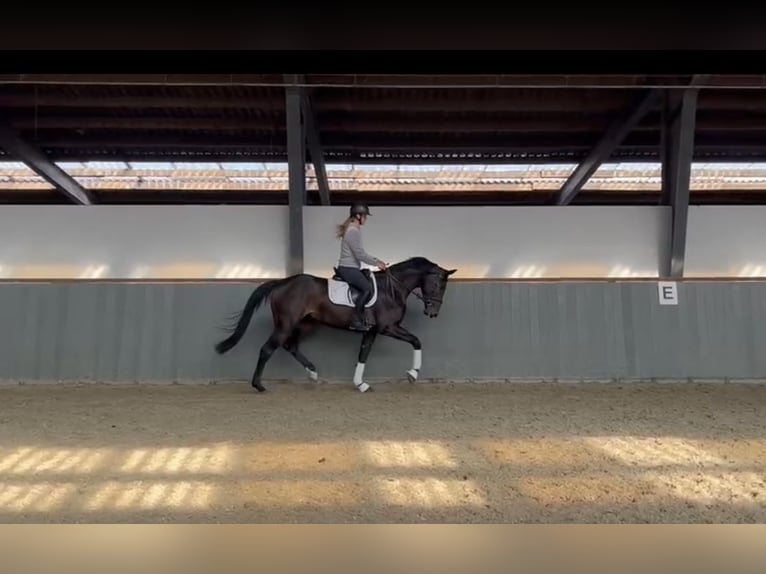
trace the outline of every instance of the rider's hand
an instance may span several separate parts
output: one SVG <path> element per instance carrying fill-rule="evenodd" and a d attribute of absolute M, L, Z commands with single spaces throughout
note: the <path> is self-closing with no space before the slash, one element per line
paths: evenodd
<path fill-rule="evenodd" d="M 377 265 L 377 266 L 381 271 L 385 271 L 387 268 L 388 267 L 386 263 L 382 261 L 380 261 Z"/>

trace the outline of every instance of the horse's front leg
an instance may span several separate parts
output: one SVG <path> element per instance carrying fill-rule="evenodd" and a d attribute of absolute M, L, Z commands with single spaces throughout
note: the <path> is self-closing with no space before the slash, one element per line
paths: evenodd
<path fill-rule="evenodd" d="M 411 369 L 406 372 L 409 382 L 414 382 L 418 379 L 419 373 L 422 363 L 422 346 L 420 340 L 414 335 L 399 325 L 392 325 L 382 330 L 380 334 L 409 343 L 413 349 L 413 364 Z"/>
<path fill-rule="evenodd" d="M 358 356 L 358 362 L 355 369 L 353 381 L 356 387 L 362 392 L 364 392 L 371 389 L 370 385 L 364 382 L 363 379 L 365 365 L 374 342 L 377 336 L 377 331 L 373 329 L 364 333 Z"/>

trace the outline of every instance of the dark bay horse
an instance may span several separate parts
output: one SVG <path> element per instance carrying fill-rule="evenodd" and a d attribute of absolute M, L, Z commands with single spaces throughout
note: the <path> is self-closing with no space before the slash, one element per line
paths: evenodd
<path fill-rule="evenodd" d="M 237 344 L 245 333 L 254 313 L 266 299 L 270 298 L 274 328 L 269 338 L 261 348 L 258 363 L 250 382 L 260 393 L 266 390 L 260 381 L 266 364 L 277 347 L 283 347 L 304 367 L 312 381 L 318 378 L 316 366 L 299 351 L 299 340 L 320 324 L 338 329 L 349 329 L 353 308 L 330 302 L 327 279 L 307 274 L 299 274 L 282 279 L 265 282 L 256 288 L 249 298 L 234 327 L 230 336 L 216 345 L 215 350 L 220 354 L 227 352 Z M 400 325 L 406 311 L 406 299 L 419 287 L 421 294 L 414 293 L 424 302 L 424 314 L 432 318 L 438 317 L 449 277 L 457 269 L 447 270 L 422 257 L 415 257 L 391 266 L 385 271 L 375 272 L 378 289 L 377 301 L 365 312 L 373 317 L 372 328 L 363 334 L 353 381 L 361 392 L 371 389 L 363 380 L 365 364 L 378 334 L 409 343 L 413 349 L 413 366 L 406 374 L 412 383 L 417 379 L 422 359 L 421 340 Z"/>

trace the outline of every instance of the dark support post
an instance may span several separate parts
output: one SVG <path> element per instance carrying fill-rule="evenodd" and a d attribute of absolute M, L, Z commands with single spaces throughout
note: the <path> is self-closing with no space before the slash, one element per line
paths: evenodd
<path fill-rule="evenodd" d="M 288 275 L 303 273 L 304 269 L 303 228 L 303 208 L 306 203 L 304 127 L 302 117 L 301 93 L 297 86 L 286 87 L 287 150 L 288 154 L 289 206 L 289 236 L 288 259 Z"/>
<path fill-rule="evenodd" d="M 670 205 L 670 191 L 667 183 L 670 179 L 668 170 L 670 169 L 669 152 L 671 148 L 670 143 L 670 131 L 669 127 L 670 123 L 671 97 L 671 93 L 667 92 L 663 95 L 660 132 L 660 147 L 661 175 L 661 188 L 660 205 Z"/>
<path fill-rule="evenodd" d="M 5 125 L 0 125 L 0 146 L 12 156 L 23 162 L 35 172 L 70 198 L 73 202 L 85 205 L 90 205 L 94 203 L 92 196 L 75 180 L 51 161 L 41 150 L 23 140 L 14 130 Z"/>
<path fill-rule="evenodd" d="M 569 205 L 588 180 L 609 157 L 638 123 L 660 100 L 662 92 L 656 89 L 652 89 L 642 95 L 626 113 L 611 124 L 605 133 L 589 154 L 578 166 L 563 185 L 555 197 L 554 204 L 559 205 Z"/>
<path fill-rule="evenodd" d="M 324 156 L 319 136 L 319 132 L 311 101 L 310 93 L 307 87 L 297 87 L 301 98 L 301 111 L 303 119 L 304 133 L 311 157 L 311 161 L 316 175 L 321 205 L 330 205 L 330 190 L 324 162 Z M 301 74 L 285 75 L 285 82 L 296 84 L 305 84 L 305 77 Z"/>
<path fill-rule="evenodd" d="M 661 167 L 661 192 L 660 205 L 671 205 L 671 182 L 675 179 L 674 170 L 677 166 L 674 157 L 675 151 L 678 145 L 677 134 L 673 130 L 674 122 L 680 112 L 683 94 L 675 91 L 665 93 L 663 100 L 663 107 L 661 123 L 661 145 L 660 149 Z"/>
<path fill-rule="evenodd" d="M 308 92 L 302 90 L 302 108 L 307 140 L 313 166 L 316 174 L 321 204 L 324 205 L 330 205 L 330 189 L 325 167 L 322 149 L 315 117 Z"/>
<path fill-rule="evenodd" d="M 699 90 L 696 86 L 702 81 L 702 76 L 696 77 L 690 88 L 684 91 L 679 105 L 670 108 L 668 118 L 669 122 L 666 129 L 666 150 L 663 156 L 664 165 L 662 186 L 663 197 L 667 196 L 672 210 L 669 252 L 663 264 L 663 276 L 675 278 L 683 277 L 684 269 L 688 212 L 690 189 L 691 168 L 693 156 L 697 101 Z"/>

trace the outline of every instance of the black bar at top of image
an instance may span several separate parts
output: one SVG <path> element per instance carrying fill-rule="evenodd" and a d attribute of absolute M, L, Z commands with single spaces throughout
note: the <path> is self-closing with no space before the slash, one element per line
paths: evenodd
<path fill-rule="evenodd" d="M 766 51 L 609 51 L 608 55 L 600 51 L 429 50 L 377 50 L 344 52 L 313 50 L 198 50 L 124 50 L 57 50 L 21 50 L 3 54 L 0 64 L 0 75 L 40 74 L 346 74 L 366 74 L 521 75 L 525 74 L 582 75 L 626 74 L 633 75 L 670 75 L 719 74 L 766 75 Z"/>

